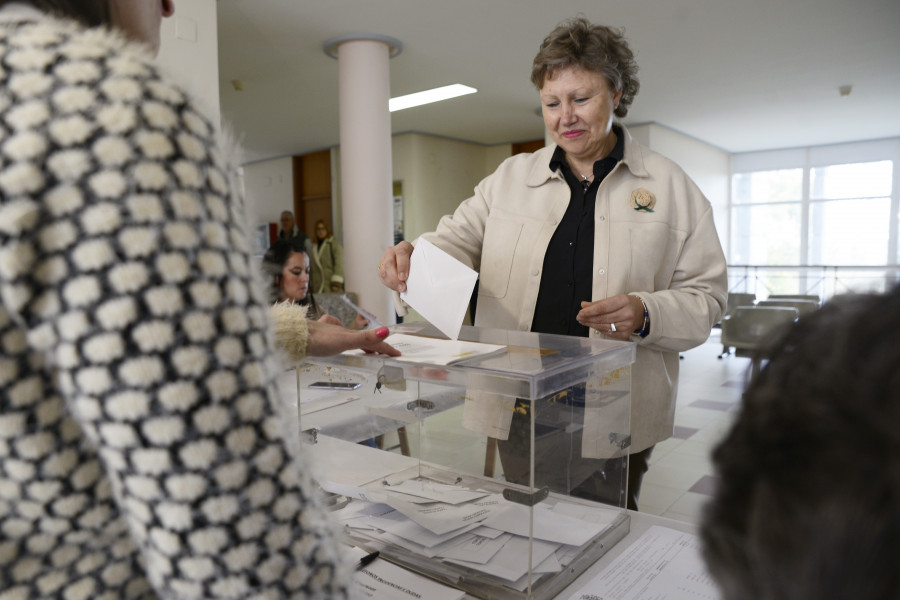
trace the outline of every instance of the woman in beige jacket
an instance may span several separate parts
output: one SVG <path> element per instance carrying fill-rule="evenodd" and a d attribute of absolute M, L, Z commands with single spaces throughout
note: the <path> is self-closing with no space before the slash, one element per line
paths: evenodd
<path fill-rule="evenodd" d="M 344 269 L 343 248 L 334 238 L 327 225 L 323 220 L 318 220 L 315 226 L 316 241 L 312 243 L 311 268 L 311 288 L 314 293 L 339 292 L 344 291 Z"/>
<path fill-rule="evenodd" d="M 532 80 L 539 91 L 546 128 L 555 143 L 534 153 L 515 155 L 501 164 L 453 214 L 442 218 L 435 232 L 422 236 L 480 273 L 475 324 L 501 328 L 633 341 L 639 346 L 633 372 L 628 507 L 636 509 L 640 483 L 655 444 L 673 435 L 679 352 L 703 343 L 724 310 L 726 295 L 726 264 L 713 221 L 711 205 L 691 179 L 672 161 L 640 145 L 613 117 L 624 117 L 638 89 L 634 56 L 620 32 L 576 18 L 558 27 L 545 40 L 533 63 Z M 405 241 L 385 251 L 378 270 L 383 283 L 396 291 L 404 291 L 413 245 Z M 604 500 L 603 494 L 590 492 L 585 496 Z"/>

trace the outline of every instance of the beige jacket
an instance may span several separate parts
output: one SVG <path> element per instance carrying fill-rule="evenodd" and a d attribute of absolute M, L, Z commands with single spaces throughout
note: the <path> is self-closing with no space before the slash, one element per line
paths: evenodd
<path fill-rule="evenodd" d="M 651 320 L 650 334 L 646 338 L 632 337 L 638 346 L 632 381 L 632 453 L 672 436 L 679 363 L 678 353 L 703 343 L 724 310 L 727 290 L 726 263 L 714 225 L 710 203 L 676 163 L 638 144 L 625 129 L 625 157 L 599 186 L 595 211 L 593 301 L 624 293 L 640 296 L 646 302 Z M 570 190 L 561 174 L 548 169 L 555 145 L 532 153 L 510 157 L 476 187 L 474 196 L 463 202 L 454 213 L 441 219 L 436 231 L 422 236 L 481 273 L 475 325 L 529 331 L 537 299 L 545 251 L 570 199 Z M 635 190 L 646 190 L 654 199 L 649 207 L 647 194 L 638 195 L 638 208 L 631 202 Z M 602 335 L 593 329 L 591 336 Z"/>
<path fill-rule="evenodd" d="M 319 294 L 332 292 L 332 284 L 339 284 L 342 290 L 344 286 L 344 270 L 343 247 L 330 235 L 323 242 L 320 248 L 316 241 L 311 244 L 312 252 L 310 256 L 311 270 L 311 276 L 310 289 L 315 293 Z"/>

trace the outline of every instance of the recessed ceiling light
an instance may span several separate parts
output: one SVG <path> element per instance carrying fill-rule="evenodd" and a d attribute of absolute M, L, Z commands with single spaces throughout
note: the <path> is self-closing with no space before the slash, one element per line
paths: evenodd
<path fill-rule="evenodd" d="M 392 112 L 426 104 L 440 101 L 477 92 L 477 89 L 460 84 L 459 83 L 396 97 L 389 100 L 389 111 Z"/>

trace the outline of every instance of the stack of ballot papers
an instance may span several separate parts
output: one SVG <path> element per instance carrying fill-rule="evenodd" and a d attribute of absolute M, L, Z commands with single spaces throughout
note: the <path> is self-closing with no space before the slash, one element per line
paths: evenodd
<path fill-rule="evenodd" d="M 476 572 L 488 579 L 515 590 L 524 591 L 529 583 L 529 545 L 531 549 L 532 584 L 545 575 L 560 572 L 578 556 L 587 544 L 611 526 L 621 514 L 619 509 L 560 500 L 550 508 L 541 504 L 533 506 L 533 523 L 530 527 L 531 508 L 508 501 L 500 494 L 418 479 L 412 479 L 376 490 L 322 482 L 324 490 L 353 499 L 344 508 L 334 513 L 351 535 L 358 535 L 385 547 L 396 546 L 423 557 Z M 529 543 L 529 528 L 533 539 Z"/>
<path fill-rule="evenodd" d="M 450 365 L 475 357 L 484 357 L 507 351 L 507 346 L 459 340 L 447 340 L 407 334 L 393 333 L 385 341 L 400 351 L 401 355 L 395 360 L 440 365 Z"/>

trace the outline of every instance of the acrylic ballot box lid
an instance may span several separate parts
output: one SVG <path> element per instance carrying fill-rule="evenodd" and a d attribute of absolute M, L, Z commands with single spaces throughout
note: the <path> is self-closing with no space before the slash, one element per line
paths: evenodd
<path fill-rule="evenodd" d="M 602 339 L 555 335 L 468 326 L 462 326 L 459 340 L 504 346 L 506 351 L 471 358 L 447 365 L 410 362 L 381 355 L 345 354 L 322 358 L 308 358 L 309 362 L 335 367 L 349 367 L 376 372 L 385 365 L 403 370 L 406 379 L 449 385 L 466 385 L 472 389 L 526 399 L 536 399 L 584 381 L 588 374 L 597 369 L 615 370 L 633 364 L 636 355 L 635 344 Z M 447 338 L 430 324 L 414 322 L 392 326 L 390 334 L 400 333 L 442 339 Z"/>

